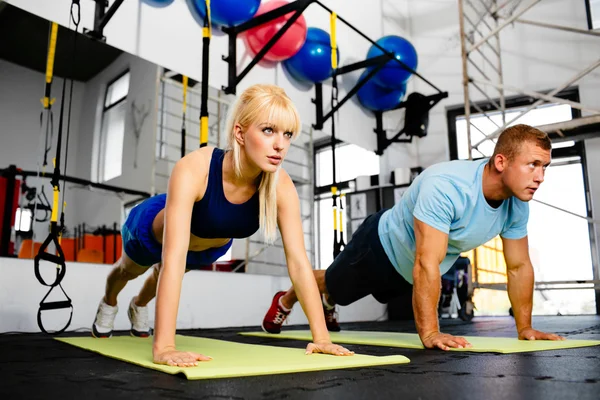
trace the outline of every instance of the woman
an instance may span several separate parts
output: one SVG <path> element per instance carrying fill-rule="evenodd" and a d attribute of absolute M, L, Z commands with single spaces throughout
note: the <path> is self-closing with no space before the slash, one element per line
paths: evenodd
<path fill-rule="evenodd" d="M 341 346 L 332 344 L 325 323 L 319 291 L 305 250 L 298 195 L 290 176 L 280 167 L 293 140 L 301 130 L 300 120 L 295 107 L 282 89 L 271 85 L 255 85 L 243 92 L 232 111 L 227 127 L 229 138 L 229 150 L 225 152 L 219 149 L 207 147 L 199 149 L 181 159 L 173 169 L 166 194 L 155 196 L 134 207 L 122 229 L 124 251 L 122 257 L 108 276 L 105 295 L 99 306 L 92 332 L 95 337 L 109 337 L 112 333 L 114 318 L 117 311 L 117 296 L 128 281 L 140 275 L 154 265 L 153 273 L 147 278 L 138 296 L 132 299 L 128 311 L 133 335 L 144 337 L 149 335 L 147 304 L 157 294 L 156 306 L 153 357 L 155 363 L 186 367 L 211 358 L 195 353 L 178 351 L 175 347 L 176 320 L 183 276 L 187 268 L 192 270 L 195 265 L 207 265 L 215 261 L 229 249 L 233 238 L 244 238 L 250 236 L 260 228 L 267 242 L 273 242 L 278 224 L 283 239 L 289 274 L 309 322 L 314 340 L 307 347 L 307 353 L 318 352 L 339 355 L 354 354 Z"/>

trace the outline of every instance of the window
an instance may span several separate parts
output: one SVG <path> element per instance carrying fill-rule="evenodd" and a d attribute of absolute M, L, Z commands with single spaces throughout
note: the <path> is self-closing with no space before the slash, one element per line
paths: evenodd
<path fill-rule="evenodd" d="M 315 192 L 316 196 L 315 201 L 315 230 L 317 234 L 317 268 L 326 269 L 333 260 L 333 251 L 334 239 L 332 209 L 332 203 L 330 187 L 333 181 L 333 170 L 331 145 L 325 145 L 315 150 L 315 177 L 316 187 Z M 351 186 L 348 181 L 353 181 L 359 176 L 368 176 L 379 175 L 380 170 L 379 157 L 373 152 L 352 144 L 339 143 L 336 147 L 336 181 L 340 193 L 348 192 Z M 350 239 L 346 236 L 347 228 L 347 218 L 345 213 L 342 218 L 344 225 L 344 239 L 347 244 Z M 342 207 L 346 210 L 345 197 L 342 197 Z M 338 199 L 338 208 L 340 203 Z"/>
<path fill-rule="evenodd" d="M 127 103 L 127 96 L 129 89 L 130 73 L 127 71 L 108 84 L 104 99 L 104 106 L 102 116 L 100 137 L 98 175 L 98 181 L 105 182 L 122 175 L 122 165 L 123 149 Z"/>
<path fill-rule="evenodd" d="M 559 122 L 567 121 L 572 119 L 572 110 L 570 106 L 565 104 L 551 104 L 531 111 L 509 125 L 524 124 L 535 126 Z M 494 132 L 497 128 L 502 126 L 502 117 L 500 112 L 488 113 L 489 119 L 485 116 L 480 114 L 471 115 L 471 128 L 470 132 L 472 146 L 485 138 L 484 134 L 489 135 Z M 467 138 L 467 128 L 465 116 L 456 119 L 456 139 L 458 155 L 458 159 L 469 159 L 469 150 Z M 493 153 L 496 140 L 486 140 L 477 149 L 473 149 L 472 159 L 486 157 L 490 157 Z M 512 120 L 526 108 L 517 107 L 506 111 L 505 116 L 507 122 Z"/>
<path fill-rule="evenodd" d="M 588 24 L 588 28 L 591 30 L 595 30 L 600 29 L 600 0 L 586 0 L 586 4 Z"/>
<path fill-rule="evenodd" d="M 15 223 L 14 227 L 15 231 L 20 232 L 27 232 L 31 231 L 32 225 L 32 211 L 29 209 L 17 208 L 15 218 Z"/>
<path fill-rule="evenodd" d="M 380 170 L 379 161 L 379 157 L 373 152 L 352 144 L 345 144 L 336 146 L 336 180 L 338 183 L 355 179 L 358 176 L 367 176 L 378 175 Z M 316 155 L 316 187 L 322 187 L 333 184 L 333 175 L 332 152 L 330 145 L 318 151 Z"/>

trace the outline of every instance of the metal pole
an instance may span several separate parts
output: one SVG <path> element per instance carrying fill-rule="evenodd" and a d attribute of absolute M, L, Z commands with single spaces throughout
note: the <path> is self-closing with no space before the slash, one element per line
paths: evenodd
<path fill-rule="evenodd" d="M 500 85 L 503 85 L 503 75 L 502 62 L 500 40 L 500 35 L 496 33 L 496 48 L 498 56 L 498 61 L 499 81 Z M 503 126 L 506 122 L 506 105 L 504 93 L 504 89 L 498 89 L 500 98 L 501 111 L 502 119 Z M 498 27 L 498 18 L 495 17 L 496 27 Z M 497 9 L 497 0 L 494 0 L 494 4 Z"/>
<path fill-rule="evenodd" d="M 554 96 L 559 92 L 572 84 L 591 72 L 600 65 L 600 59 L 593 63 L 581 72 L 576 75 L 560 86 L 552 91 L 547 95 Z M 491 139 L 495 138 L 509 125 L 520 118 L 527 113 L 538 106 L 543 103 L 543 100 L 538 100 L 517 116 L 495 132 L 487 137 L 487 138 L 475 144 L 474 148 L 476 147 L 485 141 Z"/>
<path fill-rule="evenodd" d="M 468 54 L 466 48 L 465 24 L 464 23 L 464 0 L 459 0 L 459 20 L 460 28 L 461 50 L 462 61 L 463 77 L 463 85 L 464 99 L 465 115 L 467 131 L 467 136 L 469 159 L 472 159 L 472 145 L 471 141 L 470 118 L 470 109 L 469 86 L 468 67 L 467 60 Z"/>
<path fill-rule="evenodd" d="M 600 109 L 596 109 L 585 106 L 580 103 L 557 97 L 533 91 L 529 91 L 524 89 L 520 89 L 513 86 L 508 85 L 496 84 L 495 83 L 478 79 L 472 78 L 472 81 L 478 83 L 493 86 L 499 89 L 505 89 L 523 94 L 534 98 L 556 103 L 564 104 L 569 105 L 573 108 L 579 109 L 585 111 L 592 112 L 596 114 L 600 114 Z"/>
<path fill-rule="evenodd" d="M 469 53 L 475 50 L 492 37 L 499 33 L 503 28 L 510 24 L 531 8 L 542 0 L 533 0 L 531 4 L 528 5 L 517 13 L 512 16 L 500 25 L 489 34 L 474 45 L 468 50 Z"/>
<path fill-rule="evenodd" d="M 588 35 L 595 36 L 600 36 L 600 32 L 591 30 L 585 30 L 568 27 L 540 22 L 528 20 L 521 19 L 517 19 L 516 22 L 531 25 L 553 29 L 560 30 Z"/>

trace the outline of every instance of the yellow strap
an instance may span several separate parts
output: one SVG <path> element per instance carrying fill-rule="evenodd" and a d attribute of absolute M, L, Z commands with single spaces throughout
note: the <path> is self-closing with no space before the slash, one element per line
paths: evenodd
<path fill-rule="evenodd" d="M 331 56 L 332 66 L 333 69 L 337 69 L 338 62 L 337 57 L 337 49 L 336 30 L 336 26 L 337 14 L 333 11 L 330 16 L 330 24 L 331 30 L 330 39 L 332 52 Z"/>
<path fill-rule="evenodd" d="M 54 186 L 53 189 L 53 205 L 52 209 L 51 222 L 57 222 L 58 220 L 58 212 L 59 194 L 59 190 L 58 186 Z"/>
<path fill-rule="evenodd" d="M 208 118 L 207 116 L 203 116 L 202 118 L 201 116 L 201 123 L 200 142 L 200 146 L 205 145 L 208 141 Z"/>
<path fill-rule="evenodd" d="M 48 109 L 50 105 L 53 105 L 56 99 L 54 98 L 51 99 L 47 97 L 43 97 L 41 100 L 42 103 L 44 108 Z"/>
<path fill-rule="evenodd" d="M 210 38 L 211 36 L 212 27 L 211 26 L 211 17 L 210 4 L 210 0 L 205 0 L 207 13 L 208 21 L 208 28 L 203 28 L 203 37 L 207 37 Z"/>
<path fill-rule="evenodd" d="M 50 83 L 52 82 L 54 62 L 56 46 L 57 39 L 58 25 L 57 23 L 53 22 L 51 28 L 51 33 L 50 38 L 47 58 L 46 73 L 46 83 Z"/>
<path fill-rule="evenodd" d="M 337 209 L 335 206 L 333 209 L 333 219 L 334 231 L 336 231 L 338 230 L 337 221 Z"/>
<path fill-rule="evenodd" d="M 185 114 L 186 113 L 187 101 L 188 81 L 188 77 L 187 76 L 183 76 L 183 114 Z"/>
<path fill-rule="evenodd" d="M 334 231 L 336 231 L 338 230 L 337 221 L 337 207 L 335 203 L 334 202 L 333 209 L 333 221 Z M 336 186 L 332 186 L 331 189 L 332 196 L 335 196 L 337 193 L 337 188 Z"/>

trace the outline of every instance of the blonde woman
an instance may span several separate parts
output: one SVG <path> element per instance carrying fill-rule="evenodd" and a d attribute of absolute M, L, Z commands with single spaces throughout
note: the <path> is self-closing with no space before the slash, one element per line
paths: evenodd
<path fill-rule="evenodd" d="M 331 343 L 325 322 L 320 294 L 305 250 L 298 195 L 291 179 L 281 166 L 292 141 L 300 131 L 300 120 L 296 108 L 281 88 L 270 85 L 255 85 L 244 91 L 234 107 L 227 125 L 229 144 L 227 151 L 209 147 L 199 149 L 183 157 L 175 166 L 170 177 L 167 193 L 150 198 L 132 210 L 122 229 L 124 251 L 122 257 L 108 276 L 105 295 L 100 304 L 91 333 L 96 337 L 111 337 L 117 308 L 117 296 L 128 281 L 144 273 L 148 267 L 154 266 L 140 292 L 129 304 L 128 315 L 132 325 L 131 334 L 146 338 L 150 333 L 147 305 L 156 296 L 156 304 L 153 355 L 155 363 L 186 367 L 211 358 L 197 353 L 178 351 L 175 346 L 176 320 L 183 276 L 186 270 L 213 263 L 229 249 L 233 238 L 246 238 L 261 229 L 266 241 L 273 242 L 278 226 L 282 236 L 290 277 L 307 316 L 314 340 L 307 347 L 307 353 L 317 352 L 338 355 L 351 355 L 351 351 Z"/>

